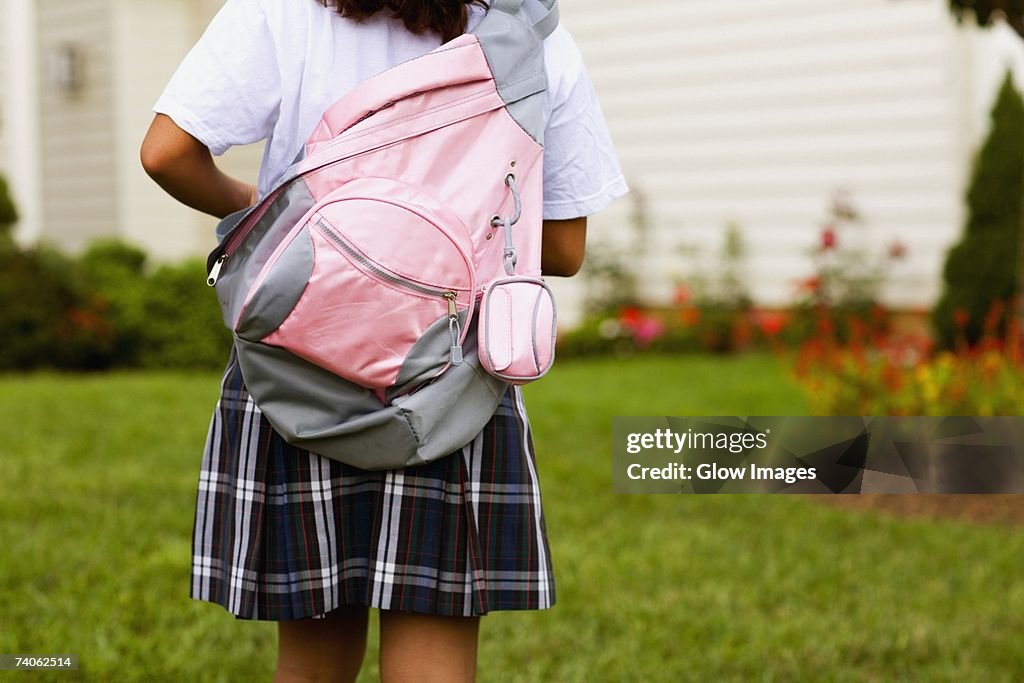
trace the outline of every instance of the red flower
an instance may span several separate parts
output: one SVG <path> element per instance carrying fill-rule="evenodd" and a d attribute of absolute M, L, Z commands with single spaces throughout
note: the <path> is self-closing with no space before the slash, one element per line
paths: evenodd
<path fill-rule="evenodd" d="M 642 320 L 643 316 L 639 309 L 635 307 L 627 307 L 622 309 L 619 315 L 619 322 L 624 326 L 632 329 Z"/>
<path fill-rule="evenodd" d="M 992 302 L 984 320 L 983 325 L 986 335 L 994 337 L 997 333 L 997 328 L 1002 318 L 1005 307 L 1005 303 L 1001 300 L 996 300 Z"/>
<path fill-rule="evenodd" d="M 829 250 L 835 248 L 837 243 L 837 237 L 835 229 L 830 226 L 824 229 L 821 234 L 821 246 L 822 250 Z"/>
<path fill-rule="evenodd" d="M 759 314 L 756 319 L 759 330 L 766 337 L 771 338 L 777 336 L 785 327 L 788 321 L 788 317 L 785 313 L 777 312 L 765 312 Z"/>
<path fill-rule="evenodd" d="M 691 306 L 682 308 L 679 312 L 679 318 L 682 325 L 686 327 L 696 326 L 700 322 L 701 316 L 701 312 L 699 308 Z"/>
<path fill-rule="evenodd" d="M 687 285 L 680 283 L 675 287 L 674 296 L 674 301 L 677 306 L 683 306 L 691 300 L 692 294 L 690 289 Z"/>
<path fill-rule="evenodd" d="M 819 291 L 821 287 L 821 277 L 814 275 L 803 280 L 798 283 L 798 290 L 814 293 Z"/>
<path fill-rule="evenodd" d="M 966 308 L 960 307 L 955 310 L 953 314 L 953 319 L 956 326 L 961 329 L 966 327 L 970 319 L 969 313 Z"/>

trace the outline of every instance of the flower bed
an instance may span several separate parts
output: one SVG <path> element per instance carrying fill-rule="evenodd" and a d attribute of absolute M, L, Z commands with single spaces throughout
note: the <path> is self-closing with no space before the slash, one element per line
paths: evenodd
<path fill-rule="evenodd" d="M 924 334 L 881 334 L 870 337 L 856 336 L 852 342 L 840 342 L 834 334 L 827 334 L 804 343 L 797 352 L 794 370 L 797 378 L 808 394 L 812 413 L 835 415 L 1019 415 L 1024 407 L 1024 385 L 1021 381 L 1022 357 L 1018 321 L 1013 321 L 1002 338 L 990 332 L 973 348 L 961 343 L 955 350 L 934 352 L 932 341 Z M 1000 318 L 1002 306 L 999 311 L 991 320 Z"/>

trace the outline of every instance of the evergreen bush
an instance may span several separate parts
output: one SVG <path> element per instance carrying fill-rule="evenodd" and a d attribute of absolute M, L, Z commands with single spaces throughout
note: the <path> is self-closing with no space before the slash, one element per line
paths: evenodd
<path fill-rule="evenodd" d="M 13 226 L 17 223 L 19 216 L 15 205 L 10 193 L 6 179 L 0 174 L 0 245 L 6 244 L 8 245 L 13 242 L 12 233 Z"/>
<path fill-rule="evenodd" d="M 992 110 L 990 131 L 977 156 L 967 196 L 968 215 L 962 240 L 949 251 L 943 273 L 944 290 L 931 315 L 937 341 L 942 347 L 949 348 L 959 343 L 975 344 L 982 336 L 986 317 L 995 305 L 1009 301 L 1015 293 L 1020 249 L 1021 193 L 1024 185 L 1024 102 L 1007 73 Z M 1005 316 L 995 324 L 1000 331 L 1005 328 Z"/>

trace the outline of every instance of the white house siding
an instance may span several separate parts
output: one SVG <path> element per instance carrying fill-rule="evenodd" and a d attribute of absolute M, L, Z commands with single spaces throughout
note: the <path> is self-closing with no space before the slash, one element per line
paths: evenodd
<path fill-rule="evenodd" d="M 971 153 L 987 131 L 989 123 L 989 114 L 993 99 L 1008 69 L 1013 71 L 1018 90 L 1024 90 L 1024 41 L 1011 29 L 1001 22 L 986 30 L 970 30 L 962 33 L 968 47 L 967 75 L 963 94 L 969 108 L 969 116 L 963 137 L 965 143 L 970 143 Z"/>
<path fill-rule="evenodd" d="M 179 0 L 113 0 L 113 33 L 114 54 L 118 56 L 113 65 L 113 79 L 115 84 L 116 140 L 115 160 L 118 190 L 118 231 L 125 240 L 144 246 L 155 259 L 176 259 L 195 252 L 206 243 L 207 233 L 197 213 L 173 201 L 144 173 L 139 161 L 139 146 L 153 117 L 151 108 L 181 57 L 194 41 L 193 9 L 190 2 Z"/>
<path fill-rule="evenodd" d="M 40 135 L 43 205 L 43 237 L 71 250 L 77 250 L 96 237 L 117 232 L 116 135 L 112 65 L 112 31 L 109 0 L 37 0 L 40 101 Z M 84 82 L 79 92 L 70 95 L 61 92 L 48 79 L 49 58 L 53 50 L 64 44 L 74 45 L 83 54 Z"/>
<path fill-rule="evenodd" d="M 180 62 L 195 43 L 222 2 L 217 0 L 115 0 L 114 31 L 118 54 L 125 56 L 115 64 L 119 121 L 119 155 L 121 233 L 126 239 L 143 246 L 158 260 L 176 259 L 184 255 L 202 255 L 214 246 L 213 229 L 217 220 L 183 206 L 164 193 L 142 170 L 138 161 L 138 147 L 153 116 L 151 108 Z M 263 145 L 252 145 L 231 150 L 217 161 L 224 171 L 238 178 L 255 183 Z"/>
<path fill-rule="evenodd" d="M 144 247 L 157 261 L 201 254 L 213 246 L 212 229 L 216 221 L 175 202 L 147 177 L 139 164 L 138 147 L 153 116 L 151 107 L 175 68 L 200 35 L 218 1 L 203 0 L 83 0 L 70 4 L 59 0 L 37 0 L 40 122 L 39 127 L 42 162 L 42 237 L 76 252 L 98 237 L 115 235 Z M 74 95 L 61 94 L 48 80 L 47 59 L 54 47 L 67 43 L 79 47 L 84 53 L 85 79 L 82 89 Z M 246 148 L 232 151 L 222 159 L 222 166 L 230 173 L 254 182 L 261 149 Z"/>
<path fill-rule="evenodd" d="M 667 297 L 674 276 L 684 272 L 688 263 L 675 251 L 680 244 L 697 245 L 709 253 L 718 248 L 724 225 L 733 220 L 742 227 L 749 254 L 748 281 L 758 301 L 779 305 L 791 300 L 795 282 L 810 271 L 806 250 L 815 244 L 832 192 L 844 188 L 865 217 L 861 236 L 878 247 L 895 238 L 907 245 L 910 258 L 896 267 L 885 297 L 894 306 L 927 306 L 937 294 L 942 260 L 961 227 L 963 186 L 974 139 L 985 128 L 975 120 L 986 108 L 1000 69 L 980 68 L 974 55 L 994 48 L 993 37 L 965 37 L 950 18 L 942 0 L 765 0 L 727 3 L 708 0 L 649 0 L 641 5 L 608 0 L 563 0 L 565 21 L 584 54 L 631 185 L 647 197 L 650 235 L 646 290 L 655 297 Z M 621 209 L 593 221 L 595 236 L 628 229 Z M 1020 50 L 1020 45 L 1005 41 L 997 49 Z"/>

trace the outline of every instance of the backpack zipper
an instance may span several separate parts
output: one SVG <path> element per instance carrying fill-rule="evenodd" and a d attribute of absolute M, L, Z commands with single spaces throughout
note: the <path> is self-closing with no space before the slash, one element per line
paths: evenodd
<path fill-rule="evenodd" d="M 375 262 L 359 251 L 340 235 L 327 225 L 323 219 L 317 219 L 316 226 L 320 229 L 348 255 L 373 274 L 386 281 L 411 291 L 428 296 L 446 298 L 451 291 L 446 289 L 431 288 L 411 280 Z"/>
<path fill-rule="evenodd" d="M 221 254 L 217 261 L 214 264 L 208 276 L 207 284 L 211 287 L 215 286 L 219 278 L 220 273 L 224 263 L 227 259 L 228 256 L 226 252 Z"/>
<path fill-rule="evenodd" d="M 449 330 L 451 338 L 450 359 L 451 365 L 456 366 L 460 365 L 464 360 L 462 347 L 460 341 L 461 331 L 456 303 L 457 293 L 450 291 L 443 294 L 448 303 L 448 312 Z"/>
<path fill-rule="evenodd" d="M 292 181 L 288 181 L 277 188 L 249 209 L 228 233 L 223 242 L 223 246 L 220 255 L 209 272 L 207 282 L 208 286 L 213 287 L 218 283 L 220 273 L 226 260 L 230 257 L 267 211 L 271 205 L 285 190 Z M 242 226 L 246 222 L 250 223 L 243 230 Z"/>
<path fill-rule="evenodd" d="M 458 296 L 456 291 L 429 287 L 405 277 L 373 261 L 352 245 L 320 218 L 314 224 L 347 255 L 376 277 L 401 288 L 424 296 L 441 298 L 447 302 L 449 329 L 452 342 L 450 352 L 451 365 L 460 365 L 463 361 L 463 352 L 461 342 L 461 329 L 456 302 Z"/>

